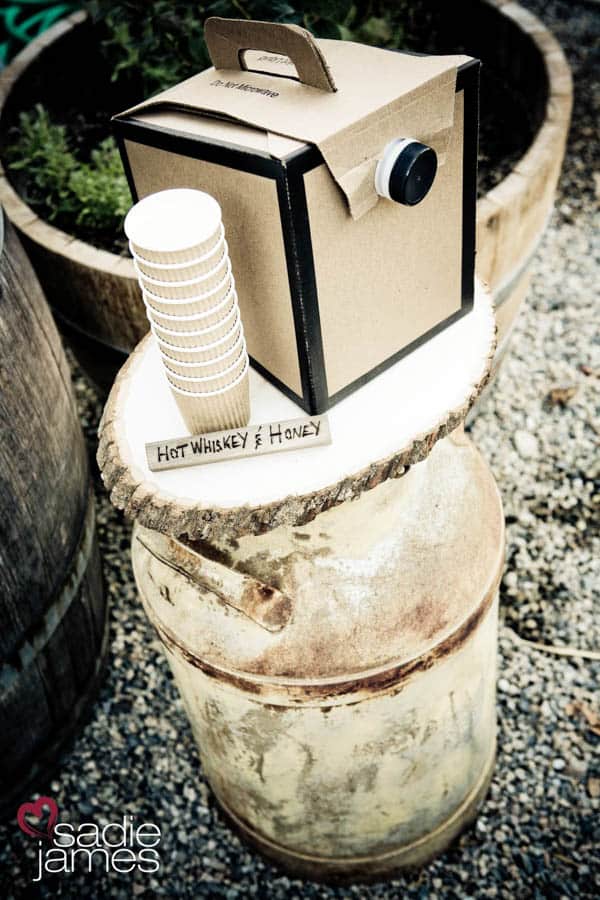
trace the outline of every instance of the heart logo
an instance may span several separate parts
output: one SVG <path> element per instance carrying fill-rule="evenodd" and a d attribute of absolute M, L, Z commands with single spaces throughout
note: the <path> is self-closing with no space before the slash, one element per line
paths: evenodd
<path fill-rule="evenodd" d="M 40 838 L 52 841 L 53 834 L 58 815 L 58 808 L 54 799 L 42 795 L 37 801 L 23 803 L 19 808 L 17 814 L 17 822 L 22 831 L 31 836 L 36 838 Z M 41 831 L 36 825 L 43 825 L 45 807 L 48 810 L 46 826 L 46 831 Z M 28 821 L 27 816 L 31 816 L 35 818 L 35 824 Z"/>

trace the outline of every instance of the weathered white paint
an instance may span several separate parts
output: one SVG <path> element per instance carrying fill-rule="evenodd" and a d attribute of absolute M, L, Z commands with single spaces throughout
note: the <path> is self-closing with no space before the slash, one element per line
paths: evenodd
<path fill-rule="evenodd" d="M 133 547 L 134 570 L 144 605 L 158 630 L 199 745 L 204 770 L 221 804 L 260 848 L 295 870 L 317 877 L 377 874 L 400 865 L 419 863 L 445 845 L 472 818 L 490 775 L 494 752 L 497 603 L 495 597 L 503 559 L 503 521 L 500 499 L 489 471 L 465 435 L 457 432 L 437 445 L 428 458 L 399 479 L 387 481 L 353 501 L 322 513 L 310 524 L 201 548 L 204 552 L 291 597 L 292 611 L 279 631 L 270 631 L 207 589 L 192 562 L 197 555 L 182 544 L 136 526 Z M 165 540 L 171 563 L 165 562 Z"/>

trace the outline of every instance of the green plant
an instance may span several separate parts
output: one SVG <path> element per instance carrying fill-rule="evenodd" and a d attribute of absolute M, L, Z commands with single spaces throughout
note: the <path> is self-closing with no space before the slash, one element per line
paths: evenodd
<path fill-rule="evenodd" d="M 196 6 L 183 0 L 88 0 L 84 4 L 90 13 L 114 80 L 131 102 L 178 82 L 210 65 L 203 32 L 205 19 L 211 15 L 301 24 L 319 37 L 354 40 L 389 48 L 401 46 L 409 36 L 417 14 L 410 0 L 399 0 L 391 5 L 385 0 L 286 0 L 216 0 Z M 90 123 L 77 120 L 65 125 L 52 121 L 46 109 L 40 105 L 21 115 L 18 126 L 12 130 L 3 152 L 21 196 L 42 216 L 63 229 L 108 250 L 123 251 L 122 220 L 132 202 L 114 140 L 108 136 L 89 149 L 90 139 L 83 137 Z"/>
<path fill-rule="evenodd" d="M 382 0 L 303 0 L 216 0 L 210 3 L 190 4 L 181 0 L 88 0 L 85 4 L 102 36 L 102 44 L 115 80 L 132 82 L 139 86 L 140 94 L 147 95 L 174 84 L 210 65 L 202 29 L 206 18 L 213 16 L 266 20 L 303 25 L 319 37 L 354 40 L 389 48 L 401 46 L 405 35 L 405 24 L 411 17 L 411 4 L 406 0 L 389 3 Z"/>
<path fill-rule="evenodd" d="M 116 145 L 112 137 L 106 138 L 92 150 L 88 160 L 79 159 L 73 151 L 66 126 L 52 122 L 46 109 L 38 104 L 33 110 L 21 113 L 18 128 L 13 129 L 4 151 L 10 170 L 25 178 L 23 189 L 28 203 L 45 218 L 70 231 L 75 227 L 78 232 L 94 239 L 100 236 L 111 236 L 110 241 L 119 245 L 123 219 L 131 203 L 131 197 Z"/>

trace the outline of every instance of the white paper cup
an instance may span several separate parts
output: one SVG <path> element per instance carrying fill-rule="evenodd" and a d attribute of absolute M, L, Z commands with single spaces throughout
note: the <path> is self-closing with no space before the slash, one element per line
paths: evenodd
<path fill-rule="evenodd" d="M 147 277 L 138 272 L 138 278 L 142 288 L 158 299 L 167 299 L 180 300 L 192 298 L 198 298 L 215 290 L 225 282 L 227 278 L 231 278 L 231 264 L 228 256 L 224 254 L 214 268 L 204 275 L 187 281 L 173 282 L 158 281 Z M 134 267 L 137 265 L 134 259 Z"/>
<path fill-rule="evenodd" d="M 214 373 L 197 377 L 177 375 L 165 366 L 165 370 L 170 384 L 182 390 L 186 390 L 192 393 L 198 393 L 211 392 L 225 388 L 237 379 L 248 366 L 248 356 L 245 345 L 236 357 L 232 356 L 230 363 L 226 368 Z"/>
<path fill-rule="evenodd" d="M 229 371 L 232 366 L 239 360 L 241 355 L 246 352 L 246 347 L 244 337 L 240 330 L 240 334 L 234 346 L 219 356 L 199 362 L 195 361 L 181 362 L 170 357 L 161 352 L 163 364 L 167 370 L 169 376 L 178 376 L 183 378 L 200 379 L 216 376 Z"/>
<path fill-rule="evenodd" d="M 217 246 L 224 234 L 222 225 L 209 240 L 201 244 L 195 245 L 184 251 L 177 253 L 151 251 L 140 247 L 133 242 L 129 240 L 129 247 L 131 254 L 134 258 L 141 258 L 147 263 L 155 263 L 158 265 L 190 264 L 199 258 L 212 253 L 216 250 Z"/>
<path fill-rule="evenodd" d="M 158 324 L 149 316 L 152 332 L 161 340 L 172 346 L 183 350 L 188 349 L 207 348 L 226 336 L 235 327 L 240 323 L 238 306 L 235 302 L 228 314 L 216 324 L 204 327 L 200 326 L 191 331 L 180 331 Z"/>
<path fill-rule="evenodd" d="M 191 434 L 196 434 L 245 426 L 250 418 L 250 407 L 248 367 L 246 366 L 241 375 L 224 389 L 210 392 L 196 393 L 181 389 L 170 383 L 171 390 L 185 422 Z"/>
<path fill-rule="evenodd" d="M 228 248 L 224 236 L 224 232 L 221 225 L 220 238 L 214 248 L 204 255 L 192 260 L 181 263 L 168 264 L 162 263 L 154 263 L 146 260 L 132 250 L 136 269 L 140 275 L 162 282 L 173 282 L 188 281 L 203 275 L 209 272 L 218 265 L 224 255 L 228 255 Z"/>
<path fill-rule="evenodd" d="M 161 298 L 144 289 L 143 294 L 144 300 L 151 314 L 155 313 L 180 316 L 187 315 L 197 315 L 207 312 L 220 305 L 229 293 L 235 289 L 235 283 L 232 275 L 228 274 L 214 290 L 198 296 L 184 299 Z"/>
<path fill-rule="evenodd" d="M 157 334 L 156 327 L 152 323 L 151 328 L 159 347 L 161 354 L 168 361 L 195 364 L 206 362 L 224 355 L 234 347 L 243 333 L 243 327 L 238 313 L 234 320 L 234 324 L 224 336 L 207 344 L 202 344 L 183 348 L 164 340 Z"/>
<path fill-rule="evenodd" d="M 161 191 L 147 196 L 134 205 L 125 218 L 124 228 L 133 252 L 149 262 L 172 264 L 196 259 L 211 251 L 219 240 L 221 232 L 221 210 L 217 201 L 207 193 L 186 188 Z"/>
<path fill-rule="evenodd" d="M 184 333 L 204 330 L 216 325 L 229 315 L 232 309 L 237 306 L 237 296 L 233 286 L 219 304 L 202 313 L 183 315 L 170 315 L 158 312 L 150 308 L 145 296 L 147 314 L 150 321 L 162 328 Z"/>

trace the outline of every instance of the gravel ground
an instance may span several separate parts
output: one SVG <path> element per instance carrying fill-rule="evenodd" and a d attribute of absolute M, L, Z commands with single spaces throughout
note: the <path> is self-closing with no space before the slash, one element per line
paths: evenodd
<path fill-rule="evenodd" d="M 533 287 L 496 386 L 471 428 L 473 437 L 489 461 L 502 491 L 508 527 L 508 561 L 503 582 L 498 693 L 499 755 L 491 790 L 475 826 L 441 857 L 417 874 L 378 886 L 334 889 L 288 879 L 242 847 L 225 825 L 201 776 L 196 748 L 179 699 L 157 641 L 137 601 L 129 561 L 129 530 L 97 484 L 98 524 L 112 609 L 110 670 L 88 722 L 54 778 L 39 790 L 56 798 L 64 820 L 119 821 L 126 813 L 159 824 L 164 836 L 161 845 L 162 868 L 158 876 L 47 875 L 42 886 L 32 885 L 35 854 L 13 822 L 0 828 L 0 892 L 4 897 L 43 896 L 126 898 L 133 896 L 302 898 L 593 897 L 600 895 L 600 663 L 576 656 L 561 656 L 534 648 L 528 641 L 597 652 L 600 648 L 600 536 L 598 532 L 598 387 L 600 351 L 594 344 L 594 284 L 598 276 L 599 244 L 592 231 L 600 179 L 592 139 L 598 119 L 598 94 L 594 94 L 592 37 L 600 32 L 600 4 L 530 1 L 525 4 L 543 17 L 566 47 L 578 84 L 574 121 L 557 209 L 536 261 Z M 86 380 L 76 374 L 75 386 L 91 450 L 101 408 Z"/>

